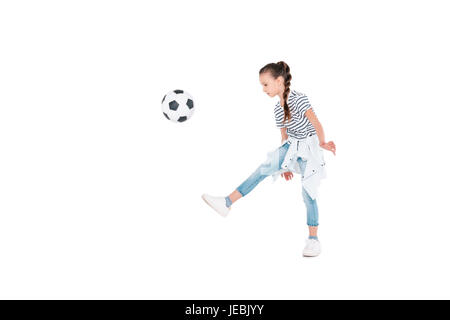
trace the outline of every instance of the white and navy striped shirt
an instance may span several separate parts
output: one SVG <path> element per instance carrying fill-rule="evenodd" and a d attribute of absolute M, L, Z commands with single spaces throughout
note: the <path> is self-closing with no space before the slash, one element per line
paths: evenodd
<path fill-rule="evenodd" d="M 277 103 L 274 109 L 276 124 L 278 128 L 287 128 L 287 135 L 295 138 L 300 139 L 306 138 L 310 134 L 316 134 L 316 130 L 312 124 L 305 115 L 305 114 L 308 109 L 312 109 L 314 111 L 306 95 L 291 89 L 287 101 L 288 105 L 290 109 L 291 116 L 290 120 L 283 123 L 284 113 L 284 108 L 280 106 L 280 102 Z"/>

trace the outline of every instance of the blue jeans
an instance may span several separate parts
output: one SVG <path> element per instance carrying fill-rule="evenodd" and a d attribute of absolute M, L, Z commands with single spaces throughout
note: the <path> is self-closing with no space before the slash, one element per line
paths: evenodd
<path fill-rule="evenodd" d="M 286 142 L 274 152 L 272 153 L 270 158 L 259 166 L 242 184 L 238 186 L 236 190 L 240 192 L 243 197 L 253 190 L 259 183 L 267 177 L 280 170 L 289 146 L 288 142 Z M 312 200 L 306 191 L 302 186 L 302 195 L 307 211 L 307 226 L 318 226 L 318 208 L 316 199 Z M 299 164 L 302 174 L 303 174 L 307 163 L 299 157 L 297 160 Z"/>

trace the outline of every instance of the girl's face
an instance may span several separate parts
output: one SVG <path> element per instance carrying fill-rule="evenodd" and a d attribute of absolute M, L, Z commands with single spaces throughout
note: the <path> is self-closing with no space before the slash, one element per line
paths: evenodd
<path fill-rule="evenodd" d="M 273 78 L 270 72 L 263 72 L 259 77 L 260 82 L 263 87 L 263 91 L 271 97 L 273 97 L 276 95 L 280 95 L 280 92 L 283 92 L 284 88 L 283 87 L 283 79 L 280 75 L 277 79 Z"/>

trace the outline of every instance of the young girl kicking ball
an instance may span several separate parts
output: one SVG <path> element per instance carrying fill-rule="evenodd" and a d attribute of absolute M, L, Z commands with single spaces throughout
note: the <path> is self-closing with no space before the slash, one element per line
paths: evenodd
<path fill-rule="evenodd" d="M 317 235 L 318 221 L 317 190 L 321 180 L 326 177 L 325 163 L 322 148 L 331 151 L 335 155 L 336 147 L 333 141 L 325 142 L 324 131 L 311 106 L 306 95 L 290 88 L 291 76 L 289 67 L 284 61 L 266 64 L 259 72 L 259 79 L 265 93 L 271 97 L 278 96 L 281 100 L 275 105 L 274 112 L 276 124 L 281 131 L 281 146 L 269 153 L 267 160 L 263 163 L 241 184 L 230 194 L 226 197 L 216 197 L 206 194 L 202 195 L 203 200 L 217 212 L 224 217 L 228 215 L 232 204 L 249 193 L 264 179 L 270 175 L 275 179 L 281 174 L 287 181 L 292 179 L 294 172 L 302 175 L 302 195 L 307 211 L 307 224 L 309 228 L 309 237 L 303 252 L 303 256 L 316 256 L 320 254 L 321 248 Z"/>

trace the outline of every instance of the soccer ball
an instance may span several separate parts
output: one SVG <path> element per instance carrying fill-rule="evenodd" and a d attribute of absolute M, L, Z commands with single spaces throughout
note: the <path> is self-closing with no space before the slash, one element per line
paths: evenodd
<path fill-rule="evenodd" d="M 165 117 L 169 120 L 176 122 L 183 122 L 189 119 L 193 115 L 194 109 L 194 104 L 193 99 L 191 95 L 185 91 L 181 90 L 174 90 L 169 92 L 163 97 L 162 102 L 162 111 Z"/>

